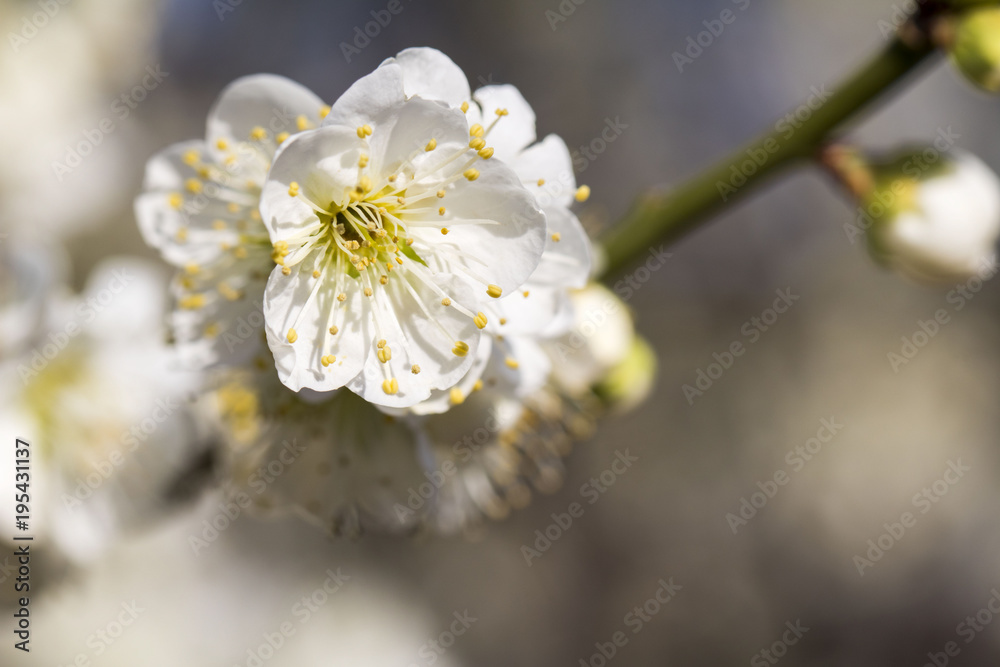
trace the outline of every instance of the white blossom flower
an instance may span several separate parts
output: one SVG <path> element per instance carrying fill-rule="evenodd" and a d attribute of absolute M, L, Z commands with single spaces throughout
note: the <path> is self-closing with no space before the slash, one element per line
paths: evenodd
<path fill-rule="evenodd" d="M 187 396 L 199 386 L 198 376 L 175 369 L 171 350 L 163 344 L 162 321 L 166 282 L 143 261 L 112 258 L 99 265 L 90 276 L 83 295 L 50 305 L 51 317 L 33 334 L 34 349 L 26 349 L 0 366 L 3 396 L 0 420 L 4 433 L 30 442 L 34 486 L 32 528 L 40 544 L 54 545 L 71 560 L 90 561 L 125 532 L 144 526 L 169 510 L 198 486 L 196 473 L 206 465 L 212 452 L 187 404 Z M 4 457 L 2 474 L 13 489 L 13 457 Z M 13 509 L 7 497 L 0 500 L 2 514 L 9 517 Z"/>
<path fill-rule="evenodd" d="M 469 370 L 488 318 L 483 312 L 487 300 L 518 289 L 536 269 L 544 247 L 545 218 L 510 167 L 490 158 L 494 151 L 484 143 L 495 127 L 521 122 L 500 108 L 490 128 L 470 127 L 461 111 L 404 92 L 404 66 L 389 62 L 355 84 L 333 106 L 322 127 L 290 140 L 277 156 L 263 192 L 261 210 L 275 247 L 277 265 L 269 280 L 264 302 L 268 337 L 282 381 L 294 389 L 332 390 L 346 385 L 372 403 L 405 408 L 429 397 L 432 390 L 450 388 Z"/>
<path fill-rule="evenodd" d="M 875 218 L 868 235 L 870 250 L 879 261 L 909 277 L 921 281 L 952 281 L 992 273 L 995 269 L 995 248 L 1000 232 L 1000 180 L 988 166 L 969 153 L 959 152 L 916 178 L 897 167 L 908 162 L 905 155 L 876 170 L 878 184 L 865 200 L 869 210 L 877 202 L 888 209 L 884 215 Z"/>
<path fill-rule="evenodd" d="M 265 280 L 272 267 L 270 242 L 258 212 L 261 188 L 278 146 L 296 132 L 315 127 L 329 110 L 317 96 L 293 81 L 274 75 L 253 75 L 236 80 L 223 91 L 209 114 L 206 139 L 177 143 L 152 158 L 146 168 L 145 193 L 136 200 L 136 217 L 145 241 L 160 251 L 166 261 L 183 270 L 172 285 L 178 306 L 172 318 L 172 330 L 181 353 L 190 365 L 238 364 L 261 352 L 262 305 Z"/>

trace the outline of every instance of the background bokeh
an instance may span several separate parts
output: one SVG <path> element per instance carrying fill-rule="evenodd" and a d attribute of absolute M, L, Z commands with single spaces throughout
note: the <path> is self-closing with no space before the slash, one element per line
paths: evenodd
<path fill-rule="evenodd" d="M 961 648 L 952 665 L 994 665 L 1000 657 L 1000 622 L 986 625 L 967 643 L 956 626 L 985 607 L 1000 584 L 999 291 L 989 283 L 957 313 L 944 289 L 918 287 L 878 269 L 842 229 L 854 211 L 819 171 L 804 169 L 786 175 L 671 249 L 673 256 L 629 299 L 640 329 L 660 354 L 657 390 L 636 413 L 606 420 L 572 455 L 564 489 L 489 527 L 477 542 L 446 538 L 333 540 L 297 520 L 263 521 L 242 517 L 201 555 L 194 556 L 187 540 L 218 508 L 217 495 L 118 547 L 100 562 L 36 597 L 32 658 L 13 653 L 6 633 L 0 664 L 69 665 L 82 653 L 96 665 L 244 665 L 254 650 L 338 567 L 352 578 L 266 664 L 432 664 L 419 650 L 465 610 L 477 619 L 436 664 L 494 666 L 603 665 L 595 647 L 625 629 L 629 640 L 610 661 L 620 665 L 768 664 L 755 656 L 782 638 L 788 622 L 809 628 L 781 661 L 800 665 L 922 665 L 952 640 Z M 170 143 L 202 135 L 207 108 L 224 85 L 240 75 L 264 71 L 290 76 L 332 102 L 349 84 L 404 47 L 426 45 L 442 49 L 464 69 L 473 85 L 501 82 L 516 84 L 537 112 L 539 133 L 559 132 L 573 150 L 597 139 L 609 118 L 625 129 L 576 176 L 594 190 L 580 214 L 594 231 L 613 224 L 643 187 L 680 183 L 809 98 L 810 87 L 829 86 L 886 41 L 879 27 L 904 2 L 568 0 L 484 2 L 401 0 L 403 10 L 348 62 L 340 46 L 388 3 L 379 1 L 73 0 L 18 51 L 4 43 L 0 64 L 0 211 L 6 224 L 29 223 L 45 234 L 67 237 L 74 284 L 79 287 L 98 260 L 114 253 L 156 257 L 139 238 L 130 210 L 148 156 Z M 978 94 L 937 61 L 907 90 L 864 120 L 852 138 L 873 149 L 933 139 L 940 128 L 959 133 L 958 145 L 1000 170 L 997 100 Z M 639 460 L 529 567 L 521 553 L 622 450 Z M 911 362 L 894 371 L 886 357 L 941 307 L 953 316 Z M 60 182 L 50 166 L 105 117 L 116 121 L 95 152 Z M 748 349 L 692 406 L 681 389 L 736 340 Z M 735 535 L 726 518 L 780 469 L 791 478 Z M 908 510 L 918 519 L 862 577 L 853 560 Z M 100 656 L 87 639 L 133 600 L 146 611 Z M 737 18 L 680 73 L 673 57 L 726 8 Z M 683 589 L 634 635 L 623 619 L 670 578 Z M 788 289 L 800 299 L 753 343 L 740 329 L 772 304 L 777 289 Z M 785 461 L 786 453 L 815 435 L 825 417 L 844 426 L 800 471 Z M 113 101 L 143 79 L 147 65 L 169 73 L 124 120 L 114 114 Z M 912 499 L 959 459 L 970 470 L 922 515 Z M 0 16 L 5 35 L 39 7 L 37 2 L 2 0 Z M 551 23 L 560 6 L 574 11 Z"/>

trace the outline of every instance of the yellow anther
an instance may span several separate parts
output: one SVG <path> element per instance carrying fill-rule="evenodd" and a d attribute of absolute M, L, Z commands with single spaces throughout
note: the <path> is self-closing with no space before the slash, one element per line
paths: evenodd
<path fill-rule="evenodd" d="M 501 117 L 509 115 L 509 111 L 505 108 L 498 108 L 495 110 L 495 114 L 499 117 Z"/>
<path fill-rule="evenodd" d="M 341 302 L 342 302 L 346 301 L 347 297 L 346 293 L 340 292 L 337 296 L 337 300 Z"/>
<path fill-rule="evenodd" d="M 445 190 L 441 190 L 437 191 L 436 196 L 439 198 L 444 198 L 446 194 Z"/>
<path fill-rule="evenodd" d="M 561 239 L 561 234 L 557 232 L 551 235 L 551 239 L 555 242 L 559 242 Z"/>
<path fill-rule="evenodd" d="M 384 348 L 387 344 L 387 343 L 386 339 L 380 339 L 377 343 L 377 348 L 380 349 Z"/>
<path fill-rule="evenodd" d="M 388 275 L 382 275 L 379 280 L 380 284 L 385 286 L 388 282 Z"/>
<path fill-rule="evenodd" d="M 371 191 L 373 186 L 370 176 L 365 175 L 360 179 L 358 188 L 359 187 L 363 193 L 367 193 Z"/>
<path fill-rule="evenodd" d="M 425 151 L 428 152 L 432 151 L 436 148 L 437 144 L 437 142 L 435 138 L 431 138 L 431 139 L 425 146 Z"/>
<path fill-rule="evenodd" d="M 460 107 L 462 112 L 465 113 L 469 110 L 469 105 L 468 101 L 463 101 L 463 102 Z"/>
<path fill-rule="evenodd" d="M 181 227 L 175 232 L 175 237 L 178 242 L 186 242 L 188 238 L 188 227 Z"/>
<path fill-rule="evenodd" d="M 470 127 L 470 136 L 481 137 L 485 135 L 485 131 L 482 125 L 477 123 Z"/>
<path fill-rule="evenodd" d="M 299 193 L 299 184 L 294 181 L 289 184 L 288 193 L 290 197 L 296 197 Z"/>
<path fill-rule="evenodd" d="M 504 362 L 508 367 L 512 369 L 516 369 L 519 367 L 519 363 L 515 359 L 511 357 L 507 357 Z"/>
<path fill-rule="evenodd" d="M 299 131 L 303 131 L 309 129 L 310 125 L 309 121 L 305 115 L 299 115 L 296 119 L 296 126 Z"/>
<path fill-rule="evenodd" d="M 179 193 L 171 193 L 168 198 L 168 202 L 171 207 L 175 209 L 180 209 L 183 205 L 183 196 Z"/>
<path fill-rule="evenodd" d="M 490 297 L 495 298 L 499 298 L 502 294 L 502 288 L 494 284 L 489 284 L 487 289 L 487 293 Z"/>
<path fill-rule="evenodd" d="M 248 252 L 245 246 L 237 246 L 233 252 L 235 257 L 239 259 L 244 259 L 248 256 Z"/>
<path fill-rule="evenodd" d="M 507 323 L 507 319 L 505 318 L 500 318 L 499 323 L 500 325 L 504 325 Z"/>
<path fill-rule="evenodd" d="M 320 119 L 325 119 L 328 114 L 332 111 L 330 106 L 325 105 L 320 108 L 318 114 Z"/>
<path fill-rule="evenodd" d="M 452 352 L 457 356 L 462 357 L 466 356 L 469 350 L 468 344 L 463 341 L 456 341 L 453 348 Z"/>
<path fill-rule="evenodd" d="M 468 168 L 463 174 L 464 177 L 471 182 L 476 180 L 480 174 L 478 170 L 474 168 Z"/>
<path fill-rule="evenodd" d="M 461 390 L 457 387 L 453 387 L 449 393 L 449 398 L 450 402 L 454 405 L 458 405 L 464 402 L 465 397 Z"/>
<path fill-rule="evenodd" d="M 321 363 L 324 367 L 328 367 L 331 364 L 330 355 L 326 355 L 322 357 L 321 358 Z"/>
<path fill-rule="evenodd" d="M 332 335 L 336 335 L 339 331 L 339 328 L 336 326 L 331 326 L 329 329 L 329 333 Z"/>
<path fill-rule="evenodd" d="M 185 152 L 182 159 L 184 163 L 190 166 L 194 165 L 198 162 L 200 158 L 200 153 L 196 150 L 192 149 Z"/>
<path fill-rule="evenodd" d="M 227 210 L 232 213 L 238 213 L 240 210 L 240 205 L 234 202 L 230 202 L 227 206 Z"/>
<path fill-rule="evenodd" d="M 183 297 L 179 300 L 179 307 L 186 310 L 195 310 L 199 309 L 205 305 L 205 294 L 191 294 Z"/>
<path fill-rule="evenodd" d="M 478 379 L 474 384 L 472 390 L 473 391 L 479 391 L 483 388 L 484 384 L 482 380 Z"/>
<path fill-rule="evenodd" d="M 317 269 L 315 269 L 312 273 L 312 277 L 315 278 L 319 278 L 321 274 L 321 272 Z"/>
<path fill-rule="evenodd" d="M 284 143 L 289 137 L 291 135 L 287 132 L 283 132 L 278 134 L 275 138 L 278 145 Z"/>
<path fill-rule="evenodd" d="M 411 368 L 411 373 L 415 375 L 419 374 L 421 370 L 420 366 L 416 364 L 413 364 Z"/>
<path fill-rule="evenodd" d="M 251 218 L 256 221 L 261 221 L 261 217 L 258 209 L 253 209 L 250 214 Z M 237 224 L 243 224 L 243 228 L 245 228 L 245 224 L 246 223 L 242 222 Z"/>
<path fill-rule="evenodd" d="M 444 216 L 446 213 L 446 207 L 442 206 L 443 207 L 439 207 L 438 212 L 440 216 Z"/>
<path fill-rule="evenodd" d="M 494 155 L 494 147 L 486 147 L 478 151 L 478 155 L 484 160 L 489 159 Z"/>
<path fill-rule="evenodd" d="M 251 130 L 250 135 L 251 139 L 259 141 L 266 139 L 268 135 L 267 131 L 262 127 L 256 126 Z"/>
<path fill-rule="evenodd" d="M 283 266 L 281 271 L 283 275 L 288 276 L 289 276 L 291 272 L 291 268 L 287 266 Z"/>
<path fill-rule="evenodd" d="M 393 395 L 398 392 L 398 382 L 395 378 L 391 378 L 383 381 L 382 387 L 385 394 Z"/>
<path fill-rule="evenodd" d="M 209 338 L 213 338 L 217 336 L 220 331 L 220 326 L 216 323 L 211 323 L 206 326 L 203 333 L 205 337 Z"/>
<path fill-rule="evenodd" d="M 193 275 L 197 274 L 200 270 L 199 264 L 192 262 L 188 262 L 184 268 L 185 272 L 189 275 Z"/>
<path fill-rule="evenodd" d="M 203 184 L 198 179 L 190 178 L 185 181 L 185 188 L 190 192 L 194 194 L 198 194 L 202 192 L 203 188 Z"/>
<path fill-rule="evenodd" d="M 218 231 L 226 230 L 226 221 L 219 219 L 215 219 L 212 224 L 213 228 Z"/>
<path fill-rule="evenodd" d="M 446 297 L 442 299 L 441 304 L 442 305 L 446 307 L 451 305 L 452 302 L 450 298 Z"/>
<path fill-rule="evenodd" d="M 469 141 L 469 147 L 477 151 L 485 147 L 486 143 L 485 140 L 479 137 L 475 137 Z"/>
<path fill-rule="evenodd" d="M 294 328 L 290 328 L 287 333 L 286 338 L 289 343 L 295 343 L 298 338 L 297 333 Z"/>
<path fill-rule="evenodd" d="M 488 320 L 485 314 L 481 312 L 478 312 L 474 319 L 475 324 L 479 329 L 483 329 L 488 325 Z"/>
<path fill-rule="evenodd" d="M 223 151 L 228 149 L 228 144 L 227 139 L 221 138 L 217 140 L 216 145 L 218 149 Z"/>
<path fill-rule="evenodd" d="M 368 124 L 366 124 L 362 126 L 366 135 L 367 136 L 371 136 L 373 133 L 373 128 Z"/>
<path fill-rule="evenodd" d="M 364 287 L 364 293 L 366 297 L 370 297 L 373 296 L 373 292 L 372 288 L 368 287 Z"/>
<path fill-rule="evenodd" d="M 388 346 L 378 350 L 377 356 L 380 362 L 386 363 L 391 359 L 392 355 L 391 350 Z"/>
<path fill-rule="evenodd" d="M 399 257 L 396 257 L 395 259 L 398 264 L 402 265 L 403 263 L 403 259 Z"/>
<path fill-rule="evenodd" d="M 540 178 L 539 180 L 538 178 L 537 184 L 539 187 L 544 186 L 545 182 L 546 182 L 544 178 Z"/>
<path fill-rule="evenodd" d="M 575 197 L 576 202 L 585 202 L 590 196 L 591 191 L 590 187 L 586 185 L 582 185 L 576 190 Z"/>
<path fill-rule="evenodd" d="M 397 178 L 398 177 L 394 174 L 393 174 L 389 176 L 387 180 L 391 183 L 395 182 Z"/>
<path fill-rule="evenodd" d="M 446 227 L 444 227 L 440 229 L 442 235 L 446 235 L 448 234 L 450 230 Z"/>
<path fill-rule="evenodd" d="M 527 298 L 530 294 L 530 291 L 526 290 L 522 292 L 523 297 Z"/>
<path fill-rule="evenodd" d="M 224 163 L 226 166 L 230 166 L 234 165 L 237 161 L 237 156 L 235 155 L 229 155 L 224 159 Z"/>
<path fill-rule="evenodd" d="M 358 164 L 359 168 L 364 168 L 368 165 L 369 161 L 369 156 L 365 154 L 360 154 Z"/>

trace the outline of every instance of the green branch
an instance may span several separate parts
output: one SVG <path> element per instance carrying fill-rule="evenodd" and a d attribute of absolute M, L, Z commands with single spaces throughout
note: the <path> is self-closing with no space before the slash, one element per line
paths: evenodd
<path fill-rule="evenodd" d="M 717 165 L 667 194 L 652 193 L 641 196 L 622 220 L 609 231 L 602 243 L 606 256 L 604 277 L 610 277 L 626 269 L 630 263 L 645 255 L 652 245 L 672 242 L 694 229 L 707 217 L 749 194 L 769 177 L 785 167 L 814 157 L 846 123 L 855 119 L 857 114 L 918 66 L 935 50 L 929 40 L 921 38 L 907 40 L 897 37 L 886 48 L 839 87 L 795 130 L 790 126 L 781 126 L 731 155 Z M 734 177 L 733 167 L 739 168 L 748 162 L 757 168 L 744 181 Z"/>

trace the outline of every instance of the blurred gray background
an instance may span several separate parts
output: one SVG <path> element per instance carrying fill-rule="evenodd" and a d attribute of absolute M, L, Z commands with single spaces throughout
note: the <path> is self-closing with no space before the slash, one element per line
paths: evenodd
<path fill-rule="evenodd" d="M 145 624 L 113 648 L 139 643 L 151 652 L 144 664 L 246 665 L 246 652 L 335 566 L 355 576 L 350 603 L 364 610 L 369 591 L 422 623 L 413 641 L 377 613 L 359 630 L 350 606 L 311 630 L 322 636 L 296 654 L 296 664 L 348 664 L 335 642 L 401 643 L 399 664 L 432 664 L 418 655 L 420 643 L 447 629 L 457 611 L 478 618 L 438 662 L 482 666 L 604 665 L 595 647 L 622 630 L 629 640 L 610 661 L 619 665 L 772 665 L 763 655 L 797 620 L 809 630 L 780 659 L 787 665 L 923 665 L 953 640 L 960 650 L 948 665 L 994 665 L 1000 657 L 1000 621 L 962 635 L 958 624 L 984 610 L 1000 583 L 1000 471 L 997 467 L 999 290 L 990 283 L 957 313 L 946 289 L 921 288 L 879 270 L 842 230 L 854 210 L 817 169 L 803 169 L 780 179 L 674 247 L 673 256 L 630 300 L 639 328 L 660 354 L 657 390 L 638 412 L 606 421 L 571 457 L 564 489 L 489 527 L 481 540 L 365 538 L 359 542 L 333 541 L 295 520 L 267 522 L 241 518 L 206 555 L 194 557 L 184 541 L 204 516 L 182 517 L 109 558 L 103 577 L 43 603 L 61 644 L 45 653 L 48 663 L 68 664 L 123 599 L 138 597 L 148 606 Z M 74 236 L 71 251 L 78 284 L 98 259 L 114 252 L 156 257 L 140 240 L 129 211 L 148 156 L 170 143 L 202 135 L 209 105 L 226 82 L 262 70 L 288 75 L 332 102 L 346 86 L 404 47 L 439 47 L 464 69 L 472 84 L 513 82 L 538 113 L 539 135 L 558 132 L 574 150 L 598 137 L 608 118 L 628 126 L 577 178 L 594 189 L 580 216 L 595 230 L 615 223 L 641 188 L 681 182 L 751 138 L 809 97 L 811 86 L 831 85 L 885 43 L 878 23 L 893 16 L 893 2 L 586 0 L 553 25 L 560 2 L 401 0 L 403 9 L 348 63 L 341 49 L 386 1 L 247 0 L 237 5 L 201 0 L 171 0 L 141 8 L 125 34 L 147 33 L 146 42 L 118 55 L 86 91 L 90 104 L 68 122 L 70 138 L 108 114 L 110 103 L 157 63 L 169 74 L 86 165 L 69 176 L 83 192 L 114 181 L 99 216 Z M 868 118 L 852 138 L 872 148 L 933 139 L 938 129 L 952 127 L 963 147 L 1000 170 L 999 101 L 977 94 L 939 61 L 916 83 Z M 625 448 L 640 460 L 528 568 L 521 553 L 580 493 Z M 911 362 L 894 371 L 886 358 L 941 307 L 953 317 Z M 736 340 L 748 350 L 691 406 L 681 390 Z M 789 481 L 735 535 L 726 518 L 781 469 Z M 673 57 L 726 8 L 737 18 L 680 73 Z M 634 635 L 624 618 L 670 578 L 683 589 Z M 908 510 L 917 520 L 861 577 L 854 561 Z M 787 287 L 800 299 L 753 343 L 740 331 Z M 815 436 L 824 417 L 844 426 L 800 471 L 786 461 L 786 453 Z M 925 512 L 912 500 L 958 460 L 970 470 Z M 65 142 L 38 149 L 47 162 L 60 156 Z M 66 618 L 85 615 L 93 620 L 74 631 Z M 5 2 L 15 18 L 35 5 Z M 290 664 L 291 652 L 280 652 L 266 664 Z M 26 46 L 26 59 L 57 45 Z M 39 644 L 48 642 L 44 622 L 36 631 Z"/>

